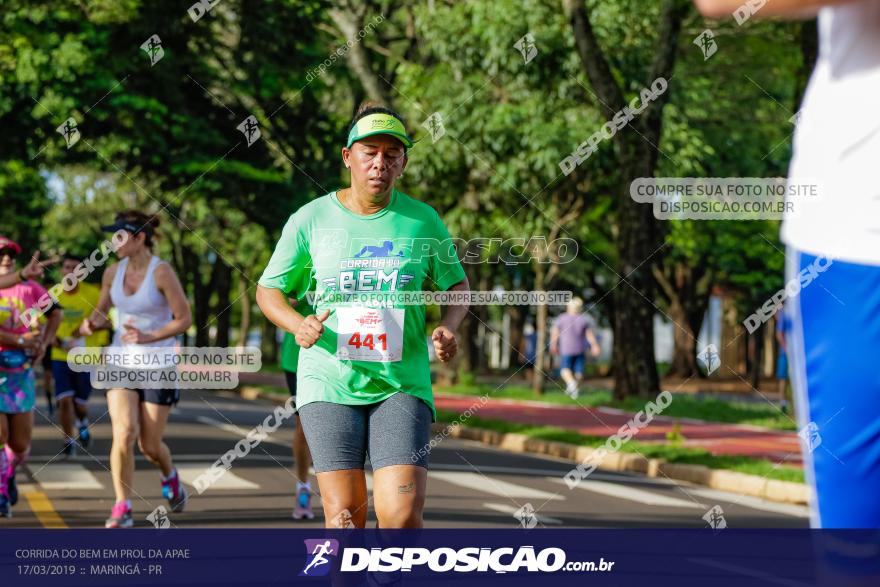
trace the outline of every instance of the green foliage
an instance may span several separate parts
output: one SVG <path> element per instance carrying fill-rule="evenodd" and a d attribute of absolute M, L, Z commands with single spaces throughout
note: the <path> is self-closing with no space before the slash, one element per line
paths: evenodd
<path fill-rule="evenodd" d="M 3 208 L 0 229 L 29 247 L 90 250 L 103 238 L 97 227 L 122 206 L 162 212 L 163 232 L 159 252 L 179 264 L 195 255 L 184 281 L 191 294 L 210 283 L 218 259 L 251 289 L 288 215 L 304 203 L 345 183 L 338 150 L 352 110 L 365 96 L 364 86 L 343 57 L 318 77 L 309 74 L 346 42 L 327 11 L 334 3 L 321 0 L 223 0 L 196 23 L 188 17 L 185 4 L 169 0 L 81 0 L 6 0 L 0 18 L 4 32 L 0 45 L 0 192 Z M 370 66 L 419 137 L 400 188 L 438 208 L 455 236 L 505 239 L 552 235 L 576 239 L 580 253 L 548 280 L 546 286 L 585 294 L 594 314 L 609 317 L 615 284 L 617 213 L 621 175 L 614 141 L 607 141 L 569 177 L 561 176 L 559 162 L 611 117 L 585 76 L 561 3 L 541 0 L 448 2 L 366 1 L 367 19 L 381 12 L 387 19 L 360 41 Z M 658 153 L 659 176 L 784 176 L 790 153 L 791 118 L 802 85 L 798 25 L 753 21 L 745 25 L 707 23 L 692 10 L 683 24 Z M 698 266 L 712 271 L 709 287 L 721 286 L 738 295 L 741 312 L 749 312 L 780 286 L 783 260 L 776 222 L 671 222 L 664 223 L 666 246 L 649 261 L 659 267 Z M 627 101 L 647 83 L 656 48 L 660 2 L 587 1 L 597 40 Z M 469 267 L 475 282 L 530 289 L 544 266 L 481 265 Z M 708 25 L 715 29 L 720 49 L 708 62 L 690 41 Z M 250 114 L 259 120 L 262 138 L 248 148 L 236 126 Z M 56 128 L 71 116 L 77 121 L 83 138 L 69 149 Z M 140 45 L 153 34 L 160 36 L 165 56 L 152 67 Z M 433 142 L 422 123 L 435 111 L 443 116 L 446 135 Z M 531 33 L 538 54 L 527 64 L 514 44 Z M 66 186 L 51 210 L 46 181 Z M 219 313 L 238 297 L 228 301 L 210 295 Z"/>
<path fill-rule="evenodd" d="M 0 207 L 0 235 L 6 236 L 18 242 L 23 248 L 25 256 L 36 249 L 39 243 L 39 233 L 43 215 L 51 208 L 51 201 L 48 196 L 45 181 L 38 172 L 20 160 L 0 161 L 0 195 L 2 203 Z"/>

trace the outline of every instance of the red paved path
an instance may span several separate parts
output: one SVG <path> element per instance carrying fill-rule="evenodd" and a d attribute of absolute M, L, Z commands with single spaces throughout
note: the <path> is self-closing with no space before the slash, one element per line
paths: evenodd
<path fill-rule="evenodd" d="M 655 416 L 649 425 L 640 431 L 634 438 L 640 442 L 666 442 L 666 433 L 671 431 L 675 422 L 679 422 L 681 434 L 685 437 L 684 446 L 703 448 L 716 455 L 743 455 L 796 465 L 802 464 L 799 440 L 794 432 L 777 431 L 751 426 L 706 422 L 695 420 Z M 435 404 L 438 409 L 463 412 L 470 408 L 475 408 L 475 415 L 481 418 L 506 420 L 512 422 L 560 427 L 593 436 L 610 436 L 631 419 L 632 414 L 609 408 L 587 408 L 572 406 L 563 406 L 513 400 L 490 399 L 482 407 L 480 398 L 472 396 L 448 395 L 435 395 Z"/>
<path fill-rule="evenodd" d="M 678 421 L 685 446 L 703 448 L 715 455 L 743 455 L 801 466 L 802 460 L 799 439 L 794 432 L 777 431 L 753 426 L 726 424 L 660 416 L 655 416 L 649 425 L 640 431 L 634 438 L 641 442 L 666 442 L 666 435 Z M 546 404 L 537 402 L 497 399 L 489 399 L 484 406 L 478 396 L 450 395 L 437 394 L 434 401 L 437 409 L 462 412 L 474 407 L 474 414 L 484 419 L 498 419 L 518 423 L 560 427 L 593 436 L 610 436 L 631 418 L 632 414 L 609 408 L 587 408 Z M 270 384 L 285 387 L 285 382 L 281 373 L 241 373 L 240 378 L 243 384 Z"/>

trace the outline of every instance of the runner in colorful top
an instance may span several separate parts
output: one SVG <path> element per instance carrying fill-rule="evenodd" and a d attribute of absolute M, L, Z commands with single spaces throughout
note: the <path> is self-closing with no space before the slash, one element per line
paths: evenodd
<path fill-rule="evenodd" d="M 277 247 L 259 282 L 257 301 L 265 315 L 283 330 L 293 333 L 302 348 L 298 364 L 297 404 L 319 482 L 327 527 L 366 526 L 367 496 L 364 468 L 367 454 L 373 469 L 374 507 L 380 528 L 421 527 L 425 498 L 430 425 L 435 416 L 429 366 L 424 305 L 405 305 L 398 294 L 428 289 L 468 291 L 468 282 L 444 224 L 435 210 L 395 189 L 394 184 L 407 164 L 407 149 L 413 145 L 400 115 L 386 108 L 367 106 L 360 108 L 351 125 L 342 158 L 351 175 L 352 186 L 324 196 L 302 207 L 288 220 Z M 439 361 L 450 361 L 457 351 L 456 330 L 467 311 L 467 305 L 450 305 L 430 337 Z M 288 294 L 299 299 L 314 290 L 314 316 L 304 317 L 288 304 Z"/>
<path fill-rule="evenodd" d="M 42 357 L 50 340 L 54 337 L 61 319 L 57 306 L 50 307 L 44 315 L 47 319 L 40 322 L 29 320 L 26 314 L 28 310 L 38 307 L 40 299 L 48 292 L 35 281 L 26 280 L 0 290 L 0 517 L 11 517 L 11 508 L 18 500 L 16 469 L 26 458 L 29 452 L 33 427 L 33 413 L 36 399 L 33 367 Z M 21 247 L 9 238 L 0 236 L 0 278 L 6 279 L 15 272 L 15 260 L 21 252 Z"/>

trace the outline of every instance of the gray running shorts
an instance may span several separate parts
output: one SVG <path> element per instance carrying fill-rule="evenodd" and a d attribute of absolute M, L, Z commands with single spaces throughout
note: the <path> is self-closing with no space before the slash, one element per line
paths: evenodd
<path fill-rule="evenodd" d="M 316 473 L 352 469 L 364 469 L 367 453 L 373 470 L 392 465 L 415 465 L 427 468 L 427 449 L 429 441 L 432 413 L 430 407 L 423 401 L 411 395 L 399 392 L 379 403 L 363 405 L 346 405 L 327 402 L 313 402 L 305 405 L 298 411 L 308 444 Z"/>

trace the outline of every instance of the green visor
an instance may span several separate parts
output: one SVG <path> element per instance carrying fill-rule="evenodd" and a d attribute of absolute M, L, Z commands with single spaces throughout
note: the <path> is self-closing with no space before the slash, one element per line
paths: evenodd
<path fill-rule="evenodd" d="M 373 135 L 382 134 L 390 135 L 400 140 L 406 148 L 410 148 L 414 145 L 413 141 L 407 134 L 402 121 L 395 116 L 383 113 L 374 113 L 361 118 L 352 128 L 349 134 L 346 147 L 350 149 L 354 142 Z"/>

